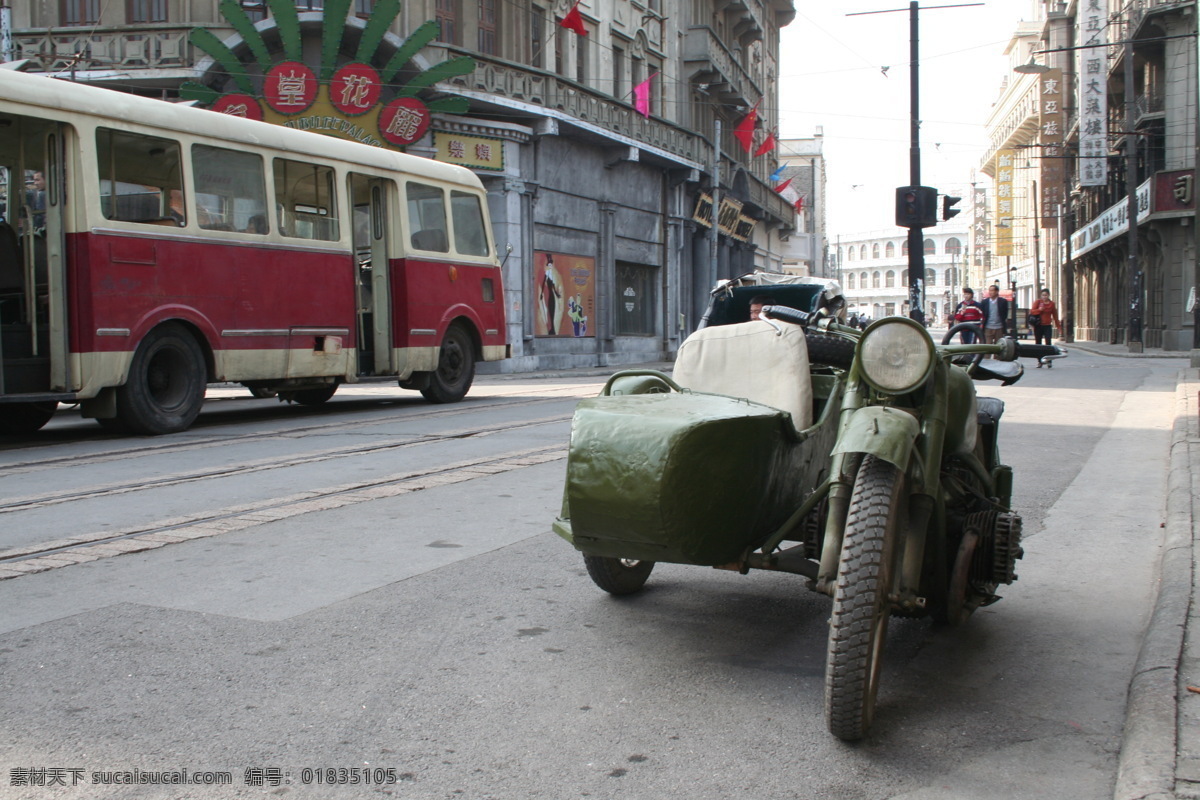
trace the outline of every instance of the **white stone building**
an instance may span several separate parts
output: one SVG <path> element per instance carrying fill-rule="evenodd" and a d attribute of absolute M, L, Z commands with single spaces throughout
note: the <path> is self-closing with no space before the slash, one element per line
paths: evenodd
<path fill-rule="evenodd" d="M 848 301 L 848 310 L 875 319 L 883 316 L 908 315 L 908 258 L 907 229 L 897 228 L 838 236 L 835 253 L 838 277 Z M 926 316 L 929 327 L 943 327 L 961 292 L 968 225 L 953 219 L 925 232 L 924 240 Z"/>

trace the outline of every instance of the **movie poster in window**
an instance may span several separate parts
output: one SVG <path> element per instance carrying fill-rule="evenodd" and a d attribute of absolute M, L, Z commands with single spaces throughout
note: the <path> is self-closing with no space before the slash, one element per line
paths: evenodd
<path fill-rule="evenodd" d="M 534 251 L 534 289 L 535 309 L 534 332 L 536 336 L 568 338 L 594 338 L 595 312 L 595 259 L 591 257 L 541 251 Z"/>

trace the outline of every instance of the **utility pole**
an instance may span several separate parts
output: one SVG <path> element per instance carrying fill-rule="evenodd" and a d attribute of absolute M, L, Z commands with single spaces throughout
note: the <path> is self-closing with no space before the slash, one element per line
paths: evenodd
<path fill-rule="evenodd" d="M 911 186 L 921 186 L 921 163 L 919 137 L 920 131 L 919 98 L 919 7 L 917 0 L 912 0 L 909 5 L 910 47 L 910 147 L 909 166 Z M 925 266 L 923 242 L 923 228 L 910 226 L 908 236 L 909 263 L 908 275 L 909 279 L 908 296 L 911 320 L 924 324 L 925 286 Z"/>
<path fill-rule="evenodd" d="M 925 268 L 923 227 L 930 227 L 936 224 L 936 189 L 921 186 L 920 125 L 919 102 L 919 1 L 911 0 L 908 7 L 910 36 L 910 140 L 909 161 L 910 181 L 909 188 L 925 220 L 917 224 L 908 224 L 908 298 L 910 318 L 920 323 L 925 324 Z M 940 9 L 985 5 L 982 3 L 961 3 L 928 7 Z M 892 13 L 903 9 L 891 9 L 886 11 L 872 12 L 860 12 L 846 16 L 880 13 Z M 932 208 L 923 208 L 923 204 L 931 202 L 926 193 L 932 193 Z M 902 205 L 899 196 L 896 204 Z"/>
<path fill-rule="evenodd" d="M 715 120 L 713 147 L 714 154 L 713 169 L 713 178 L 711 224 L 709 232 L 709 274 L 708 286 L 704 288 L 705 294 L 714 287 L 718 279 L 719 269 L 718 263 L 719 247 L 719 234 L 718 225 L 720 205 L 721 151 L 722 121 L 718 116 Z"/>
<path fill-rule="evenodd" d="M 1125 119 L 1126 157 L 1126 188 L 1128 195 L 1128 222 L 1127 267 L 1130 296 L 1127 343 L 1128 352 L 1143 352 L 1142 329 L 1142 276 L 1139 267 L 1137 209 L 1138 170 L 1136 136 L 1133 129 L 1136 110 L 1136 94 L 1134 84 L 1133 46 L 1131 25 L 1127 25 L 1124 47 Z"/>

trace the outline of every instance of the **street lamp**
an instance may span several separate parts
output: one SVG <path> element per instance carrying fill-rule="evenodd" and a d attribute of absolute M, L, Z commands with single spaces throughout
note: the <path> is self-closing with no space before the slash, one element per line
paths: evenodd
<path fill-rule="evenodd" d="M 1043 74 L 1049 72 L 1052 68 L 1047 65 L 1035 63 L 1032 54 L 1029 62 L 1013 68 L 1013 71 L 1022 74 Z"/>

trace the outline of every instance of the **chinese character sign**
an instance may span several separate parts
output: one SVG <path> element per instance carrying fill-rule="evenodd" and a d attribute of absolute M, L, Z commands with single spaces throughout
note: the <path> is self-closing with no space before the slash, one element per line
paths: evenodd
<path fill-rule="evenodd" d="M 427 107 L 417 98 L 405 97 L 394 100 L 383 108 L 379 117 L 379 129 L 383 138 L 390 143 L 402 146 L 411 144 L 422 136 L 430 124 L 431 116 Z"/>
<path fill-rule="evenodd" d="M 986 265 L 990 262 L 986 255 L 991 250 L 988 239 L 990 226 L 989 221 L 989 211 L 988 192 L 986 188 L 976 187 L 973 192 L 971 243 L 973 256 L 972 267 L 981 267 Z"/>
<path fill-rule="evenodd" d="M 369 112 L 378 102 L 381 92 L 381 80 L 379 74 L 369 65 L 358 63 L 351 63 L 342 67 L 334 74 L 330 87 L 330 97 L 333 104 L 337 109 L 348 116 L 357 116 Z"/>
<path fill-rule="evenodd" d="M 455 132 L 447 132 L 435 131 L 433 135 L 437 160 L 462 165 L 472 169 L 503 170 L 504 166 L 503 151 L 503 141 L 498 139 L 460 134 Z"/>
<path fill-rule="evenodd" d="M 534 251 L 534 332 L 536 336 L 571 337 L 577 338 L 594 337 L 595 313 L 595 259 L 590 257 Z"/>
<path fill-rule="evenodd" d="M 319 86 L 315 73 L 303 63 L 287 61 L 277 64 L 266 74 L 263 87 L 264 97 L 271 108 L 280 113 L 292 114 L 301 112 L 310 107 L 316 98 Z"/>
<path fill-rule="evenodd" d="M 1064 196 L 1065 175 L 1063 156 L 1064 131 L 1065 121 L 1061 69 L 1052 69 L 1039 77 L 1039 116 L 1041 153 L 1040 162 L 1039 201 L 1040 225 L 1044 228 L 1053 228 L 1057 226 L 1058 209 Z"/>
<path fill-rule="evenodd" d="M 1078 13 L 1079 45 L 1081 49 L 1078 56 L 1079 176 L 1081 186 L 1104 186 L 1107 182 L 1107 63 L 1107 32 L 1106 3 L 1102 0 L 1081 0 Z"/>
<path fill-rule="evenodd" d="M 995 225 L 996 236 L 993 251 L 996 256 L 1013 256 L 1013 219 L 1014 215 L 1013 194 L 1013 174 L 1016 151 L 1009 149 L 997 151 L 996 158 L 995 189 L 996 198 Z"/>

